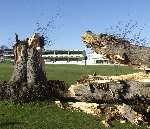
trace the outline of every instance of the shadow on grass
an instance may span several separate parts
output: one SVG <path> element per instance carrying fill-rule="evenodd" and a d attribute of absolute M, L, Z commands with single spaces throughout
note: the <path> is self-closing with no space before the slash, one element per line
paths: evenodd
<path fill-rule="evenodd" d="M 0 129 L 1 127 L 14 126 L 23 126 L 27 123 L 23 122 L 17 122 L 13 121 L 11 122 L 0 122 Z"/>

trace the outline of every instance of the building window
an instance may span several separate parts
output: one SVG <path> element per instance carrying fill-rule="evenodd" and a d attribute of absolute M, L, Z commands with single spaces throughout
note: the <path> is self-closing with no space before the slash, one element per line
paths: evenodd
<path fill-rule="evenodd" d="M 96 60 L 96 64 L 103 64 L 104 63 L 103 60 Z"/>

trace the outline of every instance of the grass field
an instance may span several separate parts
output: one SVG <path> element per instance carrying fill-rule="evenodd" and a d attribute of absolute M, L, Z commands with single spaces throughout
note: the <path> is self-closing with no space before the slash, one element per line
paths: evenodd
<path fill-rule="evenodd" d="M 86 113 L 73 112 L 66 110 L 61 109 L 57 107 L 51 102 L 45 101 L 47 102 L 36 102 L 28 104 L 19 105 L 9 101 L 9 102 L 5 101 L 1 101 L 0 104 L 0 129 L 101 129 L 105 127 L 100 123 L 100 118 L 85 114 Z M 46 65 L 46 68 L 48 79 L 63 80 L 70 84 L 72 83 L 79 78 L 82 74 L 91 74 L 95 72 L 96 71 L 98 75 L 99 74 L 104 75 L 115 75 L 131 73 L 137 71 L 127 67 L 111 66 L 89 66 L 65 65 Z M 0 64 L 0 79 L 3 80 L 8 80 L 10 77 L 13 70 L 13 66 L 9 64 Z M 122 124 L 116 121 L 113 122 L 114 127 L 110 128 L 111 129 L 144 129 L 144 127 L 137 127 L 132 125 L 128 123 Z"/>
<path fill-rule="evenodd" d="M 104 75 L 117 75 L 131 73 L 137 71 L 129 67 L 123 66 L 115 66 L 99 65 L 91 66 L 73 65 L 55 65 L 51 64 L 53 65 L 47 65 L 45 66 L 45 70 L 47 74 L 48 79 L 55 80 L 63 80 L 68 83 L 70 84 L 73 83 L 80 78 L 81 75 L 93 74 L 95 71 L 97 74 Z M 0 64 L 0 79 L 3 80 L 8 80 L 11 76 L 13 69 L 13 65 L 9 64 Z"/>

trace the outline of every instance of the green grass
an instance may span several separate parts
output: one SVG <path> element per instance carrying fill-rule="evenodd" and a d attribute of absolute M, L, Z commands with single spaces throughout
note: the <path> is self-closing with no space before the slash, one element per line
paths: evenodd
<path fill-rule="evenodd" d="M 49 102 L 36 102 L 28 104 L 21 105 L 17 105 L 13 103 L 4 101 L 6 102 L 0 102 L 0 129 L 103 129 L 104 127 L 100 122 L 100 118 L 85 114 L 86 113 L 72 112 L 70 110 L 62 109 L 59 108 L 53 104 Z M 124 124 L 118 124 L 120 123 L 115 121 L 113 124 L 114 127 L 110 128 L 111 129 L 144 129 L 144 127 L 137 127 L 128 123 Z"/>
<path fill-rule="evenodd" d="M 95 72 L 98 74 L 103 75 L 119 75 L 123 74 L 132 73 L 136 71 L 136 70 L 133 69 L 128 67 L 122 66 L 110 66 L 104 65 L 106 66 L 102 65 L 90 66 L 72 65 L 46 65 L 46 69 L 48 78 L 51 79 L 56 79 L 63 80 L 69 83 L 69 84 L 74 82 L 79 79 L 81 75 L 85 75 L 92 74 Z"/>
<path fill-rule="evenodd" d="M 51 64 L 53 65 L 46 65 L 45 68 L 47 75 L 48 79 L 53 80 L 63 80 L 68 83 L 70 84 L 73 83 L 80 78 L 81 75 L 93 74 L 95 71 L 97 74 L 104 75 L 118 75 L 130 73 L 136 72 L 137 71 L 129 67 L 125 66 L 117 66 L 99 65 L 91 66 L 73 65 L 55 65 Z M 8 80 L 11 76 L 13 69 L 13 65 L 9 64 L 0 64 L 0 79 L 3 80 Z"/>
<path fill-rule="evenodd" d="M 8 63 L 4 64 L 0 63 L 0 80 L 9 80 L 12 74 L 13 70 L 13 65 Z"/>
<path fill-rule="evenodd" d="M 57 107 L 51 102 L 37 102 L 20 105 L 14 104 L 13 102 L 1 101 L 0 104 L 0 129 L 103 129 L 104 127 L 100 122 L 101 119 L 90 115 L 84 114 L 86 113 L 73 112 L 64 109 L 64 110 Z M 86 75 L 87 74 L 92 74 L 97 71 L 97 74 L 106 75 L 117 75 L 131 73 L 136 72 L 136 70 L 134 70 L 128 67 L 108 66 L 89 66 L 67 65 L 46 65 L 45 69 L 47 73 L 48 79 L 61 80 L 63 80 L 70 84 L 72 83 L 79 78 L 82 74 Z M 9 64 L 0 64 L 0 80 L 8 80 L 11 76 L 11 74 L 13 70 L 13 66 Z M 132 125 L 128 123 L 124 124 L 119 124 L 121 123 L 114 121 L 116 122 L 113 122 L 114 127 L 110 128 L 111 129 L 133 129 L 135 128 L 140 129 L 144 129 L 144 127 L 137 127 Z"/>

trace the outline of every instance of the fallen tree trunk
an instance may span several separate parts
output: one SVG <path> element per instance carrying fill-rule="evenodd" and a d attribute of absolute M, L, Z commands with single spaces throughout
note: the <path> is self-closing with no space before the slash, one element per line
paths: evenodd
<path fill-rule="evenodd" d="M 102 80 L 94 81 L 90 78 L 88 78 L 85 82 L 81 83 L 76 83 L 78 84 L 72 85 L 69 89 L 70 93 L 70 97 L 71 96 L 81 101 L 91 101 L 91 102 L 95 101 L 110 102 L 114 103 L 115 102 L 125 102 L 125 101 L 129 102 L 129 100 L 134 100 L 135 98 L 136 97 L 140 99 L 144 99 L 148 100 L 149 105 L 150 103 L 150 85 L 146 83 L 146 85 L 144 82 L 140 82 L 132 80 L 128 81 L 129 80 Z"/>
<path fill-rule="evenodd" d="M 108 58 L 111 62 L 121 64 L 138 67 L 149 67 L 150 65 L 150 60 L 149 62 L 150 56 L 150 47 L 142 46 L 139 43 L 140 42 L 132 42 L 128 40 L 123 37 L 121 38 L 116 35 L 113 35 L 105 33 L 95 34 L 90 31 L 86 31 L 81 38 L 82 42 L 88 47 L 93 49 L 96 53 L 102 54 L 104 57 Z M 135 45 L 133 44 L 138 44 L 137 43 L 140 45 Z"/>

